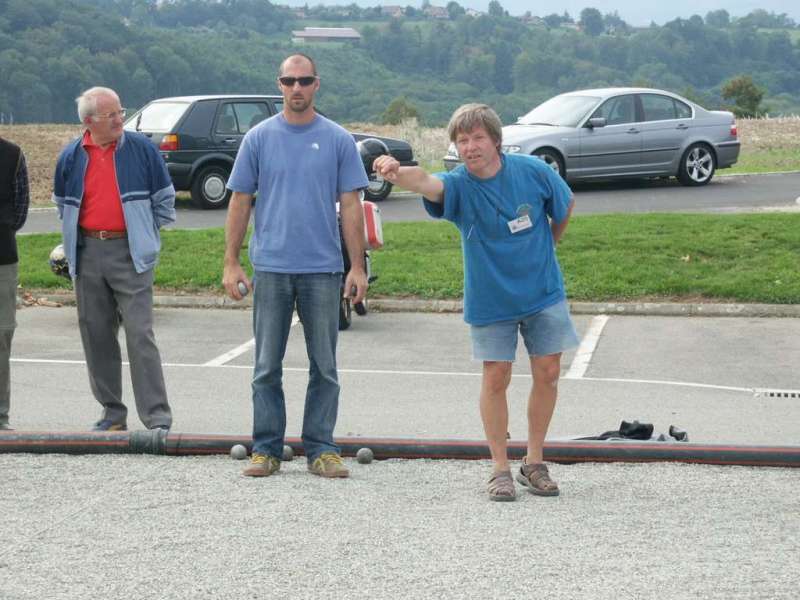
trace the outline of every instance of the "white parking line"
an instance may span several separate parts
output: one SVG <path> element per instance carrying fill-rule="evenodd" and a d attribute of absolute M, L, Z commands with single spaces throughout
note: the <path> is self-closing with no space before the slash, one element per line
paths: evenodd
<path fill-rule="evenodd" d="M 598 315 L 593 318 L 589 328 L 575 354 L 569 370 L 563 377 L 563 379 L 581 379 L 587 370 L 596 347 L 603 330 L 609 319 L 609 315 Z"/>
<path fill-rule="evenodd" d="M 750 387 L 743 387 L 680 381 L 592 377 L 572 378 L 578 382 L 600 382 L 688 387 L 750 393 L 754 394 L 758 388 Z M 377 375 L 406 376 L 413 377 L 425 376 L 440 377 L 460 377 L 481 378 L 482 372 L 423 371 L 409 370 L 371 369 L 358 369 L 338 368 L 338 374 Z M 32 364 L 46 364 L 85 365 L 85 361 L 71 360 L 37 359 L 12 358 L 10 362 Z M 163 363 L 164 368 L 206 368 L 208 364 L 192 363 Z M 239 369 L 252 371 L 253 365 L 236 365 L 225 364 L 215 367 L 225 369 Z M 308 373 L 308 367 L 284 367 L 282 372 Z M 520 378 L 530 380 L 531 375 L 527 372 L 511 374 L 513 378 Z M 129 362 L 123 362 L 123 366 L 128 366 Z"/>
<path fill-rule="evenodd" d="M 203 366 L 217 367 L 225 365 L 229 362 L 248 351 L 255 346 L 255 341 L 253 337 L 250 340 L 231 350 L 203 364 Z M 292 319 L 291 325 L 292 327 L 299 322 L 299 317 L 295 314 Z"/>
<path fill-rule="evenodd" d="M 203 364 L 203 366 L 212 366 L 210 367 L 222 366 L 246 352 L 255 346 L 255 339 L 251 338 L 250 340 L 231 350 Z"/>

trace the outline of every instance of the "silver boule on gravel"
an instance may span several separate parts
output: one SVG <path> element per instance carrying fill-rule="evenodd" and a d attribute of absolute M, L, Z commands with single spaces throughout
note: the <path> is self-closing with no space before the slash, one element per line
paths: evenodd
<path fill-rule="evenodd" d="M 283 449 L 282 460 L 285 461 L 292 461 L 294 457 L 294 452 L 291 446 L 288 445 L 284 445 Z"/>
<path fill-rule="evenodd" d="M 242 460 L 246 458 L 248 453 L 247 449 L 244 445 L 240 444 L 235 444 L 237 445 L 232 446 L 230 450 L 230 456 L 235 459 Z"/>
<path fill-rule="evenodd" d="M 358 463 L 363 464 L 369 464 L 373 461 L 374 457 L 374 452 L 369 448 L 365 447 L 358 450 L 356 456 Z"/>

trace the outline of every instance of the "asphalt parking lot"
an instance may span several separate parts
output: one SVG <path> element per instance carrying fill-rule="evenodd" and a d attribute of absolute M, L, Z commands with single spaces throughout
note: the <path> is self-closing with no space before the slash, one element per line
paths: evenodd
<path fill-rule="evenodd" d="M 800 357 L 800 319 L 639 317 L 578 315 L 574 320 L 584 343 L 577 361 L 575 351 L 563 355 L 559 405 L 550 430 L 553 438 L 594 434 L 616 428 L 622 419 L 648 421 L 664 432 L 672 423 L 686 429 L 692 441 L 711 443 L 788 444 L 800 440 L 800 424 L 798 399 L 757 395 L 754 390 L 797 390 L 796 366 Z M 383 437 L 387 436 L 480 439 L 483 435 L 476 405 L 480 365 L 471 360 L 468 330 L 460 314 L 372 313 L 363 318 L 355 316 L 351 329 L 340 334 L 339 357 L 342 390 L 337 435 Z M 250 310 L 186 309 L 156 309 L 156 336 L 161 350 L 176 432 L 249 434 L 251 424 L 250 384 L 253 356 Z M 12 422 L 18 429 L 85 431 L 100 412 L 89 390 L 74 307 L 20 309 L 12 356 Z M 289 435 L 299 435 L 307 368 L 301 325 L 293 326 L 284 367 Z M 510 393 L 512 439 L 524 437 L 525 402 L 530 383 L 526 358 L 520 346 Z M 125 399 L 132 408 L 132 392 L 125 372 Z M 142 427 L 132 409 L 129 422 L 131 428 Z"/>
<path fill-rule="evenodd" d="M 484 490 L 490 467 L 487 461 L 389 460 L 362 466 L 347 458 L 353 477 L 332 482 L 308 475 L 302 458 L 284 464 L 280 473 L 263 481 L 242 478 L 242 464 L 227 457 L 91 456 L 0 454 L 0 597 L 4 600 L 110 598 L 482 598 L 496 596 L 571 599 L 720 598 L 795 598 L 800 552 L 800 503 L 797 498 L 798 473 L 793 469 L 670 464 L 584 464 L 552 466 L 563 492 L 557 499 L 535 498 L 518 489 L 519 501 L 499 506 L 487 501 Z M 564 357 L 560 397 L 550 438 L 568 438 L 617 428 L 621 419 L 649 421 L 663 432 L 671 423 L 686 429 L 693 442 L 750 444 L 796 444 L 800 436 L 800 400 L 775 393 L 797 389 L 800 319 L 639 317 L 585 315 L 575 319 L 584 344 Z M 371 313 L 341 334 L 339 350 L 342 390 L 338 436 L 481 439 L 477 405 L 479 365 L 470 361 L 467 329 L 459 314 Z M 252 359 L 249 310 L 156 309 L 156 328 L 177 432 L 248 434 L 251 425 L 249 387 Z M 99 414 L 89 389 L 73 307 L 20 309 L 12 363 L 12 425 L 25 430 L 85 431 Z M 285 365 L 289 436 L 299 433 L 307 368 L 300 325 L 293 328 Z M 510 394 L 512 439 L 522 439 L 528 380 L 525 357 L 520 355 Z M 132 409 L 128 426 L 141 427 Z M 126 372 L 126 401 L 133 406 Z"/>

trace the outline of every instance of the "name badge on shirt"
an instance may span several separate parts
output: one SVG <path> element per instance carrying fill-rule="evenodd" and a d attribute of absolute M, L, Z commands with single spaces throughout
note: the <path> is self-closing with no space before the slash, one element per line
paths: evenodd
<path fill-rule="evenodd" d="M 532 227 L 532 223 L 530 218 L 528 214 L 525 214 L 515 219 L 507 222 L 509 228 L 512 234 L 519 233 L 517 232 L 523 231 Z"/>

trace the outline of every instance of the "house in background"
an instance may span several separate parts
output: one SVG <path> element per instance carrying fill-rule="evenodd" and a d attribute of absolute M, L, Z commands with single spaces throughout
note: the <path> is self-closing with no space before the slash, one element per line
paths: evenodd
<path fill-rule="evenodd" d="M 395 18 L 400 18 L 404 16 L 405 12 L 404 7 L 397 5 L 386 5 L 381 7 L 381 15 L 390 17 Z"/>
<path fill-rule="evenodd" d="M 297 43 L 312 42 L 330 42 L 361 41 L 361 35 L 354 28 L 337 28 L 315 27 L 306 27 L 301 31 L 292 31 L 292 41 Z"/>

